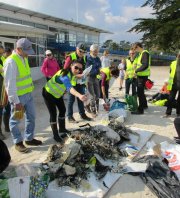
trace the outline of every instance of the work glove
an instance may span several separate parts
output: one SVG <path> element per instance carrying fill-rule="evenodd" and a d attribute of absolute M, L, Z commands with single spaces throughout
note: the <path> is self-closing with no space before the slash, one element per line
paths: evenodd
<path fill-rule="evenodd" d="M 18 105 L 18 109 L 15 105 L 13 111 L 13 117 L 15 120 L 19 120 L 23 119 L 24 114 L 25 110 L 23 106 L 21 104 L 19 107 Z"/>

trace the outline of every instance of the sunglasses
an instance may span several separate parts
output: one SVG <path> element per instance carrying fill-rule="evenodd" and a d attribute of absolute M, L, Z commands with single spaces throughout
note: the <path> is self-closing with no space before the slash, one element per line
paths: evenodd
<path fill-rule="evenodd" d="M 84 51 L 79 49 L 79 52 L 82 53 L 87 53 Z"/>
<path fill-rule="evenodd" d="M 53 54 L 48 54 L 45 56 L 51 56 Z"/>
<path fill-rule="evenodd" d="M 82 68 L 77 67 L 79 66 L 74 66 L 74 69 L 77 70 L 82 71 Z"/>
<path fill-rule="evenodd" d="M 129 53 L 133 55 L 136 53 Z"/>

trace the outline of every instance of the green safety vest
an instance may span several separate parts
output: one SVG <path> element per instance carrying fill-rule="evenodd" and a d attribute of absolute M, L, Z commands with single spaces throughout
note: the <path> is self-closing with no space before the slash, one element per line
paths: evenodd
<path fill-rule="evenodd" d="M 77 56 L 76 52 L 71 53 L 69 56 L 71 56 L 72 61 L 73 60 L 77 60 Z M 86 63 L 86 56 L 83 56 L 84 63 Z"/>
<path fill-rule="evenodd" d="M 106 76 L 106 81 L 109 81 L 111 79 L 110 70 L 107 66 L 106 68 L 99 69 L 101 70 L 99 71 L 105 73 L 107 77 Z M 101 79 L 101 75 L 97 75 L 97 78 L 100 79 Z"/>
<path fill-rule="evenodd" d="M 0 58 L 3 64 L 0 64 L 0 69 L 3 69 L 3 65 L 5 60 L 5 58 L 6 57 L 2 56 Z M 0 73 L 2 76 L 4 76 L 3 72 Z"/>
<path fill-rule="evenodd" d="M 168 82 L 167 90 L 171 90 L 172 88 L 173 83 L 176 70 L 177 60 L 174 61 L 173 60 L 170 66 L 171 70 L 171 71 Z"/>
<path fill-rule="evenodd" d="M 13 59 L 16 64 L 18 71 L 18 73 L 16 79 L 17 95 L 20 96 L 25 94 L 30 93 L 32 92 L 34 88 L 32 79 L 30 69 L 27 58 L 24 58 L 25 64 L 24 66 L 24 64 L 20 57 L 16 54 L 13 54 L 8 57 L 9 58 Z"/>
<path fill-rule="evenodd" d="M 70 56 L 72 61 L 77 60 L 77 57 L 76 52 L 74 52 L 69 55 Z M 74 78 L 71 82 L 72 86 L 76 86 L 77 82 L 77 78 Z M 86 56 L 84 56 L 83 59 L 84 61 L 84 65 L 86 62 Z"/>
<path fill-rule="evenodd" d="M 127 57 L 126 62 L 126 71 L 128 75 L 128 78 L 132 79 L 134 76 L 135 71 L 136 67 L 135 69 L 136 65 L 135 65 L 137 62 L 137 58 L 134 59 L 132 63 Z"/>
<path fill-rule="evenodd" d="M 150 76 L 150 63 L 151 65 L 150 56 L 149 59 L 149 65 L 147 69 L 143 71 L 139 72 L 137 72 L 137 76 Z M 136 69 L 140 68 L 142 65 L 141 61 L 143 53 L 145 52 L 150 53 L 146 50 L 143 50 L 142 53 L 141 52 L 137 58 L 137 68 Z"/>
<path fill-rule="evenodd" d="M 56 82 L 56 77 L 58 76 L 62 76 L 61 71 L 60 69 L 46 84 L 45 87 L 46 91 L 52 95 L 56 98 L 58 98 L 62 97 L 66 90 L 66 88 L 64 84 L 62 84 L 64 83 L 60 84 Z M 69 78 L 71 82 L 72 85 L 72 81 L 75 81 L 76 82 L 75 78 L 77 77 L 74 76 L 69 72 L 67 75 Z"/>

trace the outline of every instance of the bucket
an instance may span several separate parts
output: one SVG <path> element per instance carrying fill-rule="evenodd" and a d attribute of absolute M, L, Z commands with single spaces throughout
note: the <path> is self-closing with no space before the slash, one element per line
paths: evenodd
<path fill-rule="evenodd" d="M 146 89 L 151 89 L 153 87 L 154 83 L 154 82 L 149 79 L 148 79 L 145 84 Z"/>

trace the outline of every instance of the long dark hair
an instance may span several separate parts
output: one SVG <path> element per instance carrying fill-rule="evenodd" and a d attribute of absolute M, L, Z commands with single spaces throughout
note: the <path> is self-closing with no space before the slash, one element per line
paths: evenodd
<path fill-rule="evenodd" d="M 73 66 L 75 64 L 79 64 L 83 65 L 83 62 L 80 60 L 73 60 L 71 63 L 70 68 L 66 69 L 62 69 L 61 72 L 62 76 L 66 76 L 70 71 L 71 73 L 71 66 Z"/>
<path fill-rule="evenodd" d="M 111 75 L 115 77 L 118 77 L 119 75 L 119 70 L 117 66 L 111 66 L 109 67 Z"/>

